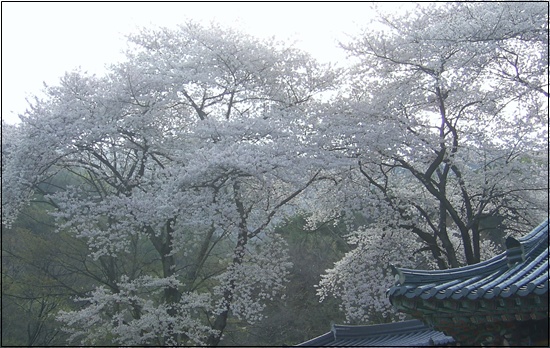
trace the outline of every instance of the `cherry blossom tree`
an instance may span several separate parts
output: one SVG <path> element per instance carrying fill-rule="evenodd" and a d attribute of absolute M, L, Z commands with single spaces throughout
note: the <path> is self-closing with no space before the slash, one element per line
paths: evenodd
<path fill-rule="evenodd" d="M 131 36 L 125 61 L 111 66 L 107 75 L 98 77 L 77 71 L 65 74 L 58 85 L 46 87 L 47 98 L 33 101 L 19 124 L 2 133 L 2 223 L 8 226 L 37 192 L 52 205 L 59 230 L 84 240 L 101 273 L 93 290 L 76 299 L 81 309 L 63 311 L 58 316 L 73 340 L 85 344 L 149 345 L 219 344 L 230 316 L 250 323 L 260 320 L 265 303 L 281 292 L 290 266 L 283 241 L 274 228 L 286 216 L 307 213 L 310 224 L 361 214 L 369 223 L 348 236 L 355 248 L 324 275 L 318 290 L 319 296 L 338 295 L 349 321 L 384 321 L 396 318 L 383 296 L 391 281 L 390 263 L 411 267 L 446 268 L 475 263 L 498 252 L 487 236 L 496 229 L 511 234 L 527 231 L 548 213 L 548 30 L 547 3 L 488 3 L 419 4 L 413 12 L 400 15 L 379 14 L 379 26 L 371 26 L 344 45 L 354 66 L 345 74 L 320 65 L 302 52 L 272 40 L 261 41 L 241 33 L 214 26 L 206 29 L 192 22 L 177 29 L 148 29 Z M 67 173 L 78 180 L 60 186 L 54 178 Z M 336 85 L 339 93 L 333 100 L 319 98 Z"/>
<path fill-rule="evenodd" d="M 362 34 L 342 45 L 355 63 L 349 73 L 347 90 L 343 91 L 339 102 L 332 103 L 328 111 L 319 111 L 318 144 L 343 168 L 347 162 L 349 170 L 340 174 L 332 196 L 319 206 L 326 207 L 324 216 L 348 210 L 359 210 L 372 221 L 368 230 L 353 234 L 351 240 L 358 246 L 324 276 L 319 292 L 323 297 L 330 292 L 342 298 L 348 319 L 372 319 L 375 311 L 387 311 L 389 304 L 381 304 L 383 289 L 377 289 L 378 284 L 390 285 L 388 263 L 409 267 L 436 267 L 442 269 L 476 263 L 498 251 L 487 239 L 489 230 L 503 229 L 505 234 L 524 233 L 540 222 L 548 212 L 548 3 L 495 3 L 418 4 L 414 11 L 399 16 L 380 13 L 378 26 L 368 26 Z M 417 253 L 428 253 L 432 263 L 416 264 L 410 260 Z M 394 236 L 390 244 L 384 244 L 382 234 Z"/>
<path fill-rule="evenodd" d="M 85 344 L 107 342 L 144 345 L 219 344 L 230 315 L 248 322 L 259 321 L 264 304 L 282 291 L 289 264 L 283 240 L 272 229 L 286 214 L 295 212 L 292 205 L 298 196 L 324 177 L 305 139 L 306 130 L 301 118 L 315 103 L 315 96 L 334 86 L 335 73 L 318 64 L 305 53 L 272 40 L 261 41 L 241 33 L 215 26 L 207 28 L 191 23 L 176 29 L 150 29 L 129 37 L 131 45 L 126 61 L 111 66 L 106 76 L 96 77 L 79 71 L 67 73 L 57 86 L 46 87 L 46 99 L 34 101 L 17 128 L 3 140 L 2 195 L 2 222 L 8 225 L 37 190 L 54 206 L 58 228 L 86 241 L 93 259 L 114 261 L 135 254 L 137 244 L 149 243 L 149 249 L 157 253 L 156 266 L 126 274 L 113 265 L 105 281 L 88 294 L 76 300 L 83 305 L 80 310 L 61 312 L 58 319 L 65 323 L 72 339 Z M 46 185 L 57 173 L 68 173 L 79 178 L 79 183 L 56 188 Z"/>

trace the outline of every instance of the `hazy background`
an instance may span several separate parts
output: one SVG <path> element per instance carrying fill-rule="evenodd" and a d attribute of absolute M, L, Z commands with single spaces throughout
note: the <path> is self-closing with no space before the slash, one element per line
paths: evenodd
<path fill-rule="evenodd" d="M 49 3 L 3 2 L 2 7 L 2 119 L 9 123 L 19 122 L 17 115 L 24 112 L 27 105 L 25 98 L 40 92 L 45 82 L 53 86 L 64 73 L 80 66 L 85 71 L 102 75 L 105 65 L 120 60 L 126 44 L 125 35 L 143 26 L 163 26 L 172 27 L 190 20 L 207 24 L 212 21 L 239 29 L 258 37 L 275 37 L 295 43 L 296 47 L 304 49 L 323 62 L 344 60 L 345 54 L 337 48 L 337 40 L 346 40 L 346 34 L 357 33 L 360 27 L 365 27 L 373 16 L 372 3 L 167 3 L 111 3 L 107 2 L 93 3 Z M 384 6 L 397 10 L 407 4 L 390 3 Z"/>

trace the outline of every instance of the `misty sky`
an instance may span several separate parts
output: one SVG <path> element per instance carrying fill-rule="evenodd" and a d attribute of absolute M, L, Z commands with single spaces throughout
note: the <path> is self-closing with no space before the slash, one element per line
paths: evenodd
<path fill-rule="evenodd" d="M 2 10 L 2 119 L 10 123 L 18 122 L 17 114 L 24 112 L 27 104 L 25 98 L 40 92 L 44 82 L 54 86 L 64 73 L 80 66 L 83 71 L 100 74 L 104 72 L 105 65 L 120 60 L 126 44 L 124 36 L 143 26 L 162 26 L 173 27 L 190 19 L 207 24 L 212 20 L 235 28 L 259 37 L 275 36 L 284 39 L 309 52 L 321 61 L 342 61 L 346 55 L 337 48 L 337 40 L 346 41 L 346 34 L 358 33 L 359 28 L 367 25 L 373 14 L 370 3 L 163 3 L 118 3 L 99 2 L 45 3 L 3 2 Z M 390 3 L 391 8 L 398 9 L 405 4 Z"/>

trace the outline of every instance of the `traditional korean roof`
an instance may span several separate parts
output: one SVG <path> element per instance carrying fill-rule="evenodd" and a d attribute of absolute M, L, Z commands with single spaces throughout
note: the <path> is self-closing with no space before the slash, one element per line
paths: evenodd
<path fill-rule="evenodd" d="M 409 320 L 407 321 L 386 324 L 353 326 L 351 325 L 333 325 L 332 330 L 327 333 L 297 345 L 297 346 L 320 347 L 332 346 L 333 347 L 398 347 L 439 346 L 454 345 L 454 339 L 438 331 L 431 329 L 419 320 Z"/>
<path fill-rule="evenodd" d="M 393 268 L 397 283 L 387 291 L 392 304 L 400 310 L 424 321 L 435 328 L 455 337 L 458 341 L 472 344 L 479 343 L 482 332 L 490 332 L 497 322 L 501 330 L 514 325 L 513 322 L 531 320 L 548 320 L 549 255 L 548 234 L 548 219 L 525 236 L 516 240 L 510 236 L 506 241 L 507 251 L 484 262 L 455 269 L 428 271 Z M 486 328 L 476 333 L 470 332 L 473 326 Z"/>

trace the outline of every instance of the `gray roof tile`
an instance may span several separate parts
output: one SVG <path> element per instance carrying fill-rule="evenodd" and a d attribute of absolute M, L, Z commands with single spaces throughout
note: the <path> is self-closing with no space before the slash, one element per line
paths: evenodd
<path fill-rule="evenodd" d="M 410 347 L 443 345 L 452 344 L 455 342 L 453 338 L 430 328 L 418 320 L 410 320 L 406 321 L 386 324 L 353 326 L 351 325 L 333 325 L 332 330 L 325 334 L 318 337 L 302 343 L 296 346 L 321 347 L 331 346 L 334 347 L 401 347 L 406 346 Z"/>
<path fill-rule="evenodd" d="M 476 264 L 454 269 L 429 271 L 394 268 L 394 273 L 399 276 L 396 284 L 387 291 L 390 299 L 400 296 L 404 296 L 409 299 L 418 298 L 425 300 L 433 298 L 441 300 L 447 299 L 458 300 L 465 298 L 472 300 L 482 299 L 505 298 L 516 296 L 526 296 L 533 293 L 540 295 L 548 292 L 548 265 L 549 259 L 548 236 L 548 219 L 531 232 L 518 240 L 509 239 L 506 245 L 515 250 L 505 252 L 486 261 Z"/>

